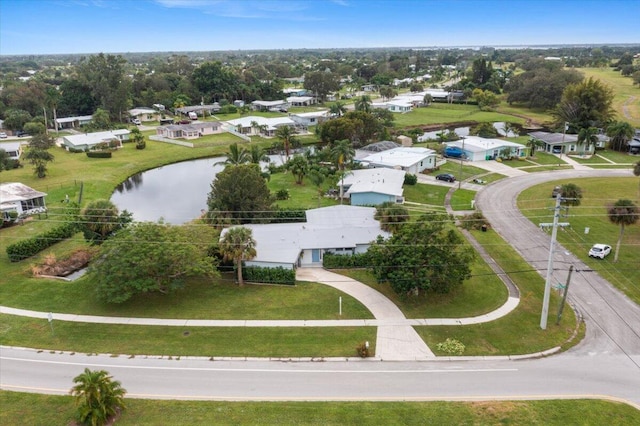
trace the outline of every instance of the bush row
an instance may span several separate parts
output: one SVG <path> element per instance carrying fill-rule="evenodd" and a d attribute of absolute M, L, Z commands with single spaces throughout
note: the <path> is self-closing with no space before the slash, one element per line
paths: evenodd
<path fill-rule="evenodd" d="M 77 224 L 70 222 L 55 228 L 45 233 L 23 240 L 17 242 L 8 246 L 6 251 L 11 262 L 17 262 L 32 256 L 61 241 L 71 237 L 78 231 Z"/>
<path fill-rule="evenodd" d="M 112 152 L 110 151 L 90 151 L 86 152 L 87 157 L 94 158 L 111 158 L 112 156 Z"/>
<path fill-rule="evenodd" d="M 278 284 L 295 285 L 295 270 L 291 269 L 286 269 L 282 267 L 270 268 L 252 266 L 243 268 L 243 279 L 254 282 L 274 284 Z"/>
<path fill-rule="evenodd" d="M 362 253 L 350 255 L 340 255 L 329 253 L 325 253 L 323 257 L 323 266 L 328 269 L 353 268 L 364 268 L 370 266 L 370 259 L 366 253 Z"/>

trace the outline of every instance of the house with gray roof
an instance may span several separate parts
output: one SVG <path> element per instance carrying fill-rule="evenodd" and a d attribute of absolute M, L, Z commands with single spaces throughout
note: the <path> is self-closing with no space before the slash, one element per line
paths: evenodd
<path fill-rule="evenodd" d="M 223 131 L 221 122 L 213 121 L 214 122 L 209 121 L 203 122 L 198 121 L 187 124 L 174 124 L 156 127 L 156 134 L 163 137 L 171 139 L 196 139 L 206 135 L 220 133 L 224 132 Z"/>
<path fill-rule="evenodd" d="M 250 224 L 242 226 L 251 229 L 257 255 L 251 260 L 245 261 L 246 266 L 295 268 L 301 266 L 321 266 L 324 254 L 329 253 L 347 255 L 366 252 L 371 244 L 379 235 L 386 239 L 391 235 L 380 228 L 380 223 L 374 219 L 375 208 L 343 205 L 307 210 L 306 215 L 306 222 L 296 223 L 262 224 Z M 228 230 L 228 228 L 221 232 L 221 239 Z"/>
<path fill-rule="evenodd" d="M 117 129 L 115 130 L 72 135 L 62 136 L 62 144 L 67 150 L 71 149 L 76 150 L 85 150 L 94 148 L 97 144 L 107 143 L 118 148 L 122 147 L 122 142 L 129 140 L 130 131 L 126 129 Z"/>
<path fill-rule="evenodd" d="M 0 211 L 4 219 L 10 221 L 14 220 L 16 213 L 18 218 L 29 216 L 35 214 L 47 212 L 45 198 L 48 194 L 37 191 L 19 182 L 12 182 L 10 183 L 4 183 L 0 184 Z"/>
<path fill-rule="evenodd" d="M 383 167 L 390 168 L 395 168 L 409 173 L 416 174 L 428 169 L 435 169 L 437 155 L 435 151 L 427 148 L 419 147 L 399 147 L 370 154 L 360 158 L 356 157 L 355 161 L 361 163 L 364 167 L 373 168 Z"/>
<path fill-rule="evenodd" d="M 76 116 L 70 117 L 56 118 L 55 121 L 56 130 L 66 129 L 73 128 L 78 128 L 91 122 L 93 118 L 92 115 L 88 115 L 84 116 Z"/>
<path fill-rule="evenodd" d="M 528 135 L 542 143 L 542 150 L 545 152 L 559 154 L 577 153 L 577 144 L 578 136 L 573 134 L 555 133 L 538 131 L 529 133 Z M 594 147 L 590 146 L 588 150 L 587 147 L 583 146 L 584 152 L 593 153 Z"/>
<path fill-rule="evenodd" d="M 386 202 L 399 203 L 404 203 L 403 192 L 403 187 L 406 171 L 387 168 L 375 168 L 373 169 L 365 169 L 353 170 L 347 173 L 344 178 L 338 181 L 339 192 L 345 198 L 349 199 L 352 206 L 374 206 L 382 204 Z"/>
<path fill-rule="evenodd" d="M 19 160 L 20 157 L 23 151 L 23 146 L 22 142 L 17 141 L 15 142 L 0 142 L 0 149 L 4 150 L 10 159 L 15 160 Z"/>
<path fill-rule="evenodd" d="M 241 118 L 225 121 L 226 125 L 231 127 L 232 130 L 244 135 L 259 135 L 267 137 L 273 137 L 280 126 L 288 126 L 294 128 L 299 132 L 303 130 L 303 126 L 299 125 L 289 117 L 277 117 L 269 118 L 258 116 L 246 116 Z"/>
<path fill-rule="evenodd" d="M 128 110 L 129 115 L 133 119 L 138 119 L 142 122 L 154 121 L 158 121 L 161 116 L 159 112 L 155 109 L 142 107 L 139 107 Z"/>

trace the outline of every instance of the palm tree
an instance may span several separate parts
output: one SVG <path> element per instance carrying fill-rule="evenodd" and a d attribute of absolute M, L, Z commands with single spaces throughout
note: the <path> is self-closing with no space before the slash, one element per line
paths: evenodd
<path fill-rule="evenodd" d="M 632 139 L 635 133 L 635 128 L 626 122 L 616 122 L 607 127 L 607 134 L 610 138 L 609 147 L 614 150 L 622 152 L 626 150 L 626 146 L 628 142 Z"/>
<path fill-rule="evenodd" d="M 560 193 L 561 200 L 561 204 L 566 207 L 566 212 L 568 215 L 569 206 L 580 206 L 582 197 L 583 197 L 581 188 L 576 185 L 572 183 L 568 183 L 561 186 Z"/>
<path fill-rule="evenodd" d="M 255 131 L 254 132 L 257 130 L 258 132 L 260 129 L 260 124 L 256 121 L 251 121 L 250 124 L 251 128 Z"/>
<path fill-rule="evenodd" d="M 509 137 L 509 134 L 513 134 L 518 135 L 518 130 L 514 123 L 509 122 L 505 122 L 503 127 L 504 135 L 505 137 Z"/>
<path fill-rule="evenodd" d="M 286 167 L 296 178 L 296 184 L 302 185 L 304 177 L 308 173 L 309 167 L 309 163 L 306 157 L 302 155 L 296 154 L 291 160 L 287 162 Z"/>
<path fill-rule="evenodd" d="M 526 145 L 530 150 L 530 155 L 532 158 L 535 154 L 536 148 L 541 147 L 543 146 L 543 142 L 539 140 L 532 137 L 531 137 L 526 144 Z"/>
<path fill-rule="evenodd" d="M 237 278 L 239 286 L 243 286 L 242 265 L 242 261 L 252 259 L 256 256 L 255 241 L 252 237 L 252 232 L 249 228 L 238 226 L 240 227 L 233 227 L 228 229 L 220 243 L 219 249 L 225 260 L 233 260 L 237 270 Z"/>
<path fill-rule="evenodd" d="M 103 242 L 117 230 L 123 226 L 119 221 L 119 212 L 117 207 L 110 200 L 102 199 L 98 199 L 88 204 L 82 211 L 80 216 L 85 238 L 95 244 L 100 244 Z"/>
<path fill-rule="evenodd" d="M 125 408 L 124 399 L 126 392 L 119 381 L 115 381 L 109 373 L 103 370 L 97 370 L 93 371 L 85 368 L 84 372 L 73 379 L 75 385 L 70 392 L 75 398 L 78 420 L 83 424 L 89 424 L 93 426 L 106 424 L 109 419 Z"/>
<path fill-rule="evenodd" d="M 598 142 L 598 129 L 594 127 L 590 127 L 586 128 L 581 128 L 578 135 L 577 144 L 580 148 L 586 144 L 587 150 L 589 152 L 591 144 L 594 144 Z M 583 148 L 581 155 L 584 156 L 584 150 Z"/>
<path fill-rule="evenodd" d="M 358 111 L 370 112 L 371 110 L 371 106 L 372 102 L 370 96 L 366 95 L 363 95 L 355 101 L 355 110 Z"/>
<path fill-rule="evenodd" d="M 329 111 L 332 116 L 334 116 L 341 117 L 347 110 L 343 102 L 335 102 L 330 106 Z"/>
<path fill-rule="evenodd" d="M 325 175 L 321 171 L 316 168 L 311 169 L 307 175 L 308 179 L 317 187 L 318 199 L 318 207 L 320 207 L 321 202 L 321 198 L 324 192 L 322 188 L 322 184 L 323 184 L 325 179 Z"/>
<path fill-rule="evenodd" d="M 215 165 L 237 165 L 246 163 L 250 161 L 250 158 L 247 150 L 238 146 L 238 143 L 234 143 L 229 146 L 229 151 L 225 154 L 226 160 L 215 163 Z"/>
<path fill-rule="evenodd" d="M 616 246 L 614 262 L 618 261 L 619 252 L 624 230 L 626 225 L 631 225 L 637 222 L 640 217 L 640 214 L 638 208 L 631 200 L 625 199 L 619 199 L 614 205 L 609 207 L 608 212 L 608 217 L 611 222 L 620 226 L 620 231 L 618 240 Z"/>
<path fill-rule="evenodd" d="M 290 148 L 295 142 L 295 138 L 293 129 L 289 126 L 285 125 L 277 128 L 276 133 L 275 132 L 276 137 L 280 139 L 283 143 L 285 151 L 286 159 L 288 161 L 290 153 Z"/>
<path fill-rule="evenodd" d="M 331 155 L 337 166 L 340 170 L 344 170 L 346 164 L 350 163 L 355 155 L 355 151 L 350 141 L 346 139 L 345 140 L 335 141 L 331 149 Z"/>
<path fill-rule="evenodd" d="M 246 151 L 249 162 L 254 164 L 258 164 L 261 162 L 269 162 L 270 158 L 266 155 L 264 150 L 260 146 L 256 145 L 251 145 L 249 151 Z"/>

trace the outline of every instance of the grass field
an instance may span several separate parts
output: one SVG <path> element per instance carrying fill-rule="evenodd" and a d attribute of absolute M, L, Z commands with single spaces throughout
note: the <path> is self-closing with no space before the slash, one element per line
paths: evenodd
<path fill-rule="evenodd" d="M 613 106 L 617 114 L 617 120 L 627 122 L 638 128 L 640 127 L 640 87 L 634 86 L 631 78 L 622 76 L 619 72 L 609 67 L 601 68 L 583 68 L 577 69 L 587 78 L 592 77 L 600 80 L 605 83 L 613 89 L 615 95 L 614 97 Z"/>
<path fill-rule="evenodd" d="M 398 128 L 402 128 L 410 126 L 423 126 L 437 124 L 447 124 L 465 122 L 504 122 L 523 123 L 524 119 L 511 115 L 488 111 L 482 111 L 475 105 L 449 104 L 434 103 L 427 107 L 414 109 L 411 113 L 394 115 L 395 118 L 394 127 Z"/>
<path fill-rule="evenodd" d="M 126 398 L 126 408 L 116 425 L 190 425 L 194 426 L 225 425 L 345 425 L 455 425 L 559 425 L 600 425 L 623 426 L 640 423 L 640 412 L 630 405 L 600 400 L 515 401 L 475 402 L 309 402 L 242 402 L 220 401 L 171 401 L 134 399 Z M 0 424 L 41 426 L 73 424 L 74 404 L 71 396 L 40 395 L 16 392 L 0 391 Z"/>

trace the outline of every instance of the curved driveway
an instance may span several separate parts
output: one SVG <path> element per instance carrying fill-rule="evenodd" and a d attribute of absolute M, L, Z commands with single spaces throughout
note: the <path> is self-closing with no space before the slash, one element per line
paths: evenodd
<path fill-rule="evenodd" d="M 474 400 L 560 398 L 610 398 L 628 401 L 640 406 L 640 309 L 595 274 L 578 273 L 572 284 L 571 298 L 587 320 L 587 337 L 583 343 L 560 355 L 539 359 L 514 360 L 508 357 L 442 358 L 429 362 L 332 361 L 328 362 L 270 362 L 258 359 L 243 361 L 190 358 L 175 359 L 138 357 L 129 359 L 36 351 L 28 349 L 2 348 L 0 367 L 0 388 L 51 393 L 67 393 L 74 376 L 86 367 L 106 369 L 124 384 L 132 397 L 186 399 L 253 400 Z M 629 170 L 593 170 L 530 175 L 500 181 L 488 186 L 478 194 L 477 203 L 497 231 L 537 268 L 545 268 L 550 238 L 520 215 L 515 205 L 517 193 L 527 187 L 541 182 L 571 177 L 594 176 L 629 176 Z M 562 256 L 583 270 L 581 263 L 570 255 Z M 564 276 L 553 277 L 562 281 Z"/>

